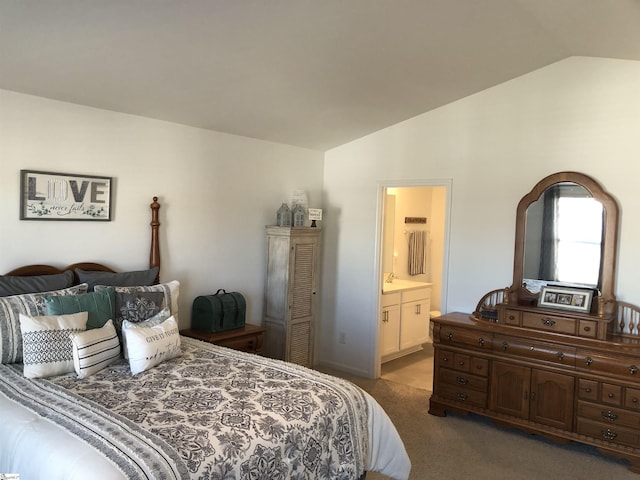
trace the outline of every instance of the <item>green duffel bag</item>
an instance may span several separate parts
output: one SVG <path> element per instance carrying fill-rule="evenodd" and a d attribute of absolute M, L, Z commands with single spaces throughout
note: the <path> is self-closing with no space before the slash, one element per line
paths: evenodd
<path fill-rule="evenodd" d="M 216 294 L 196 297 L 192 305 L 191 328 L 197 330 L 210 333 L 225 331 L 243 327 L 245 325 L 246 307 L 246 303 L 243 295 L 238 292 L 232 292 L 228 293 L 223 289 L 219 289 Z"/>

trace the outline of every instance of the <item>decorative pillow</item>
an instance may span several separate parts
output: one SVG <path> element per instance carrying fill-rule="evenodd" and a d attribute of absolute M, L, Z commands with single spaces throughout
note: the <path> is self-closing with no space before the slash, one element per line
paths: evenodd
<path fill-rule="evenodd" d="M 38 293 L 67 288 L 73 285 L 74 277 L 72 271 L 67 271 L 58 274 L 31 276 L 0 276 L 0 297 L 24 294 L 29 293 Z"/>
<path fill-rule="evenodd" d="M 138 322 L 126 321 L 127 328 L 149 327 L 152 326 L 157 325 L 163 322 L 171 316 L 169 308 L 165 307 L 156 314 L 149 318 L 143 321 Z M 123 334 L 121 334 L 122 346 L 124 358 L 128 358 L 126 346 L 126 336 Z M 124 328 L 124 325 L 121 327 Z"/>
<path fill-rule="evenodd" d="M 126 346 L 131 372 L 134 375 L 149 369 L 161 363 L 166 360 L 177 357 L 181 355 L 181 345 L 178 325 L 175 318 L 172 316 L 163 322 L 156 325 L 145 327 L 132 327 L 130 322 L 125 321 L 123 324 L 123 334 L 126 339 Z"/>
<path fill-rule="evenodd" d="M 158 266 L 147 270 L 124 272 L 118 272 L 88 271 L 77 269 L 75 271 L 81 283 L 87 283 L 89 286 L 89 292 L 93 291 L 95 285 L 118 286 L 143 286 L 153 285 L 158 275 Z"/>
<path fill-rule="evenodd" d="M 86 330 L 88 312 L 79 312 L 68 315 L 40 316 L 33 317 L 23 314 L 19 314 L 20 326 L 23 338 L 24 358 L 24 376 L 28 378 L 39 378 L 63 374 L 74 371 L 73 350 L 70 334 Z"/>
<path fill-rule="evenodd" d="M 76 333 L 72 333 L 70 337 L 72 344 L 73 363 L 76 372 L 79 378 L 85 378 L 105 368 L 115 362 L 120 358 L 120 343 L 112 320 L 108 320 L 103 327 L 82 332 Z"/>
<path fill-rule="evenodd" d="M 33 316 L 46 315 L 46 309 L 44 303 L 44 297 L 48 296 L 57 295 L 65 296 L 85 293 L 87 288 L 85 283 L 65 289 L 40 293 L 19 295 L 0 298 L 0 359 L 2 364 L 14 363 L 22 361 L 22 337 L 20 329 L 19 315 L 20 313 Z"/>
<path fill-rule="evenodd" d="M 80 295 L 70 296 L 55 296 L 45 297 L 44 300 L 47 315 L 59 315 L 75 313 L 83 311 L 88 311 L 88 316 L 87 329 L 99 328 L 103 327 L 108 320 L 114 318 L 115 314 L 115 292 L 114 287 L 109 287 L 97 292 L 85 293 Z"/>
<path fill-rule="evenodd" d="M 164 306 L 169 306 L 171 313 L 178 323 L 178 309 L 179 283 L 176 279 L 166 283 L 149 286 L 145 286 L 115 287 L 116 295 L 116 299 L 119 294 L 137 294 L 147 292 L 162 292 L 164 295 Z M 99 291 L 109 287 L 102 285 L 95 285 L 95 291 Z M 117 299 L 115 303 L 119 303 Z M 117 327 L 117 319 L 116 321 L 116 329 Z"/>

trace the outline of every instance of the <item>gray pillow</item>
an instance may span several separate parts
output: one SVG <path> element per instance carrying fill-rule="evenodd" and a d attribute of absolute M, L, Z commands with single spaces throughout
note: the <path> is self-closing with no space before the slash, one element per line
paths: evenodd
<path fill-rule="evenodd" d="M 28 276 L 12 276 L 8 275 L 0 276 L 0 297 L 33 293 L 45 292 L 67 288 L 73 285 L 74 277 L 72 271 L 66 271 L 59 274 Z"/>
<path fill-rule="evenodd" d="M 75 270 L 80 283 L 87 283 L 89 286 L 89 292 L 93 291 L 95 285 L 117 286 L 121 287 L 140 286 L 146 286 L 153 285 L 158 274 L 158 267 L 154 267 L 147 270 L 114 273 L 110 272 L 96 271 L 87 271 L 79 269 Z"/>

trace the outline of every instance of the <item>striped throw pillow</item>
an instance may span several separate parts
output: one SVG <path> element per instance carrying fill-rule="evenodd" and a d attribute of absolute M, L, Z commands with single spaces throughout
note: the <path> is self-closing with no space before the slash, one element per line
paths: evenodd
<path fill-rule="evenodd" d="M 79 378 L 85 378 L 96 373 L 117 361 L 120 357 L 120 343 L 112 320 L 108 320 L 103 327 L 72 334 L 71 339 L 73 346 L 73 360 L 75 371 Z"/>

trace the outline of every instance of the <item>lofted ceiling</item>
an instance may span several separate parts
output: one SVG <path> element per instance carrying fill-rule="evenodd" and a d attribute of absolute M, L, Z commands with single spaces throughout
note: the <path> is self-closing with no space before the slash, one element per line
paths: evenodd
<path fill-rule="evenodd" d="M 0 88 L 79 104 L 318 150 L 326 150 L 573 55 L 640 60 L 640 0 L 119 0 L 97 1 L 75 0 L 0 0 Z"/>

